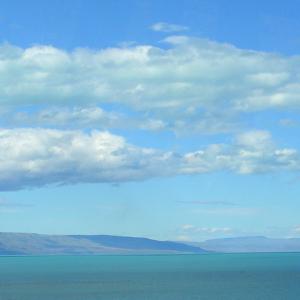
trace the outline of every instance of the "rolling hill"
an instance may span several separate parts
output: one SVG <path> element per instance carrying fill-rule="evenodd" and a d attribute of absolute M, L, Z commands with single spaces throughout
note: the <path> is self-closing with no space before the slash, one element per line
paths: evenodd
<path fill-rule="evenodd" d="M 262 236 L 251 236 L 247 237 L 239 237 L 231 238 L 215 239 L 207 240 L 203 242 L 195 243 L 191 243 L 191 245 L 198 246 L 208 251 L 227 253 L 234 253 L 257 252 L 300 252 L 300 238 L 269 238 Z"/>
<path fill-rule="evenodd" d="M 24 233 L 0 233 L 0 255 L 66 255 L 79 254 L 83 255 L 104 254 L 166 254 L 205 253 L 208 252 L 196 246 L 183 244 L 183 243 L 167 241 L 161 241 L 145 238 L 117 236 L 103 235 L 51 235 Z"/>

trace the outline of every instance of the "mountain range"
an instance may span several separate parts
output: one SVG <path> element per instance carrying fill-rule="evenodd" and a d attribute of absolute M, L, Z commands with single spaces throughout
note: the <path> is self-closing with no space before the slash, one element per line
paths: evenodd
<path fill-rule="evenodd" d="M 188 243 L 169 241 L 160 241 L 146 238 L 105 235 L 52 235 L 28 233 L 0 233 L 0 255 L 85 255 L 108 254 L 119 254 L 123 255 L 138 254 L 202 254 L 211 252 L 226 253 L 261 252 L 300 252 L 300 238 L 280 239 L 274 239 L 261 236 L 251 237 L 244 237 L 217 239 L 206 240 L 202 242 Z"/>
<path fill-rule="evenodd" d="M 144 238 L 104 235 L 52 235 L 25 233 L 0 233 L 0 255 L 48 255 L 79 254 L 83 255 L 94 254 L 181 254 L 193 253 L 195 254 L 206 253 L 206 251 L 197 246 L 189 245 L 177 242 L 167 241 L 160 241 Z"/>
<path fill-rule="evenodd" d="M 249 237 L 239 237 L 231 238 L 215 239 L 207 240 L 203 242 L 195 243 L 191 243 L 191 245 L 197 246 L 209 251 L 226 253 L 261 252 L 300 252 L 300 238 L 269 238 L 262 236 L 251 236 Z"/>

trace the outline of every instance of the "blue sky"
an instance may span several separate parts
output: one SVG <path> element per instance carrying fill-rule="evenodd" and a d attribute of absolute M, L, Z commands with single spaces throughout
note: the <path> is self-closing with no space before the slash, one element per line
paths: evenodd
<path fill-rule="evenodd" d="M 274 237 L 292 237 L 300 235 L 299 204 L 300 181 L 299 177 L 300 163 L 299 142 L 300 42 L 299 1 L 289 1 L 279 4 L 272 1 L 252 1 L 246 4 L 238 1 L 184 1 L 175 4 L 171 1 L 0 1 L 0 126 L 0 231 L 71 234 L 112 234 L 142 236 L 160 239 L 193 240 L 246 235 L 264 235 Z"/>

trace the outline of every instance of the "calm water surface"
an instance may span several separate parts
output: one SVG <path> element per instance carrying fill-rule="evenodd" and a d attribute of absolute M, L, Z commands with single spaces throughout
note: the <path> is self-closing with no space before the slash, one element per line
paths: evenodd
<path fill-rule="evenodd" d="M 178 299 L 243 300 L 253 299 L 258 300 L 300 300 L 300 253 L 280 254 L 274 254 L 224 254 L 157 256 L 71 256 L 11 257 L 0 257 L 0 300 L 59 300 L 134 299 L 167 299 L 174 300 Z"/>

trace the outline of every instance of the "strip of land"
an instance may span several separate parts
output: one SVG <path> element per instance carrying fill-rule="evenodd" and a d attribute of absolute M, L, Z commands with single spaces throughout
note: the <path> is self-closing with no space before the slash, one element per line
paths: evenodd
<path fill-rule="evenodd" d="M 0 233 L 0 255 L 74 255 L 78 254 L 83 255 L 110 254 L 183 254 L 199 254 L 208 252 L 198 246 L 188 245 L 183 243 L 168 241 L 160 241 L 144 238 L 104 235 L 51 235 L 24 233 Z"/>
<path fill-rule="evenodd" d="M 52 235 L 28 233 L 0 233 L 0 255 L 84 255 L 115 254 L 129 255 L 138 254 L 202 254 L 211 252 L 226 253 L 271 252 L 300 252 L 300 238 L 280 239 L 275 239 L 264 237 L 243 237 L 219 239 L 213 239 L 201 242 L 186 243 L 170 241 L 160 241 L 152 239 L 137 237 L 116 236 L 108 235 Z"/>

